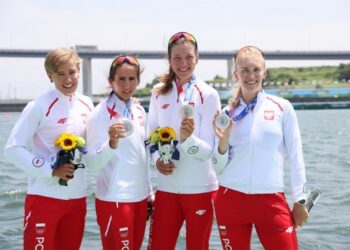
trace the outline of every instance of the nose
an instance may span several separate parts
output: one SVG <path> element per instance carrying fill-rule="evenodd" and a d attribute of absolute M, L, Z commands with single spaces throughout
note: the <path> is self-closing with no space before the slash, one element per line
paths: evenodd
<path fill-rule="evenodd" d="M 255 79 L 256 78 L 256 74 L 252 71 L 249 71 L 247 74 L 247 78 L 250 79 Z"/>
<path fill-rule="evenodd" d="M 124 86 L 123 86 L 125 90 L 127 90 L 131 89 L 132 84 L 130 80 L 126 80 Z"/>
<path fill-rule="evenodd" d="M 179 58 L 178 65 L 181 66 L 186 66 L 187 64 L 187 62 L 185 58 L 181 58 L 180 60 Z"/>

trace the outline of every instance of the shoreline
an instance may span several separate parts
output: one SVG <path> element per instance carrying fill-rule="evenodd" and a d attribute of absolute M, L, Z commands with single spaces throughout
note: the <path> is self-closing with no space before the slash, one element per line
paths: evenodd
<path fill-rule="evenodd" d="M 299 98 L 301 97 L 295 98 L 287 98 L 292 104 L 295 110 L 324 109 L 350 109 L 350 96 L 345 97 L 329 98 Z M 21 112 L 26 105 L 30 100 L 0 100 L 0 112 Z M 145 98 L 140 98 L 141 105 L 148 111 L 149 102 L 148 98 L 144 99 Z M 225 106 L 227 104 L 228 100 L 226 97 L 221 99 L 222 106 Z M 98 104 L 100 100 L 95 100 L 94 103 L 95 107 Z"/>

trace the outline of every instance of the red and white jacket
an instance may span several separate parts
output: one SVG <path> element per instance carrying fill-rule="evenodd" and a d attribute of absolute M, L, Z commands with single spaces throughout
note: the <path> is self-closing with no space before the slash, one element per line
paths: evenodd
<path fill-rule="evenodd" d="M 94 110 L 89 117 L 87 124 L 87 138 L 88 152 L 87 159 L 89 168 L 95 171 L 99 171 L 96 186 L 96 197 L 101 200 L 113 202 L 133 202 L 140 201 L 148 197 L 152 199 L 153 194 L 150 181 L 149 158 L 147 153 L 145 143 L 146 137 L 145 133 L 146 115 L 143 106 L 131 102 L 129 114 L 129 118 L 133 124 L 134 130 L 132 134 L 119 140 L 118 145 L 116 149 L 110 149 L 109 142 L 108 128 L 117 121 L 118 117 L 122 117 L 127 104 L 114 95 L 111 95 L 107 104 L 107 99 L 103 100 Z"/>
<path fill-rule="evenodd" d="M 217 189 L 218 185 L 216 175 L 212 167 L 210 159 L 214 150 L 215 140 L 215 136 L 212 124 L 212 119 L 216 111 L 220 110 L 220 99 L 216 90 L 197 78 L 194 87 L 189 103 L 193 105 L 194 109 L 194 118 L 195 128 L 193 134 L 182 143 L 177 144 L 177 148 L 180 153 L 180 160 L 172 160 L 176 167 L 172 174 L 166 175 L 158 173 L 156 186 L 158 190 L 174 193 L 182 193 L 184 194 L 209 192 Z M 153 90 L 150 102 L 148 121 L 148 136 L 156 127 L 172 127 L 175 131 L 178 138 L 180 134 L 180 127 L 182 119 L 179 114 L 182 106 L 182 101 L 179 97 L 177 87 L 175 82 L 173 82 L 173 87 L 170 93 L 163 95 L 159 95 Z M 154 164 L 158 157 L 157 151 L 152 158 Z M 182 86 L 185 90 L 188 86 L 188 82 Z"/>
<path fill-rule="evenodd" d="M 4 150 L 4 158 L 26 172 L 28 175 L 28 194 L 37 195 L 60 199 L 68 199 L 81 198 L 86 196 L 86 192 L 85 169 L 79 169 L 75 171 L 74 178 L 68 181 L 68 186 L 60 186 L 58 183 L 59 178 L 52 176 L 52 165 L 59 148 L 54 146 L 55 140 L 64 132 L 74 134 L 85 138 L 85 125 L 89 114 L 93 108 L 93 104 L 90 98 L 76 93 L 73 97 L 66 96 L 56 89 L 53 89 L 43 94 L 34 100 L 28 103 L 22 112 L 11 133 Z"/>
<path fill-rule="evenodd" d="M 267 94 L 262 90 L 258 95 L 257 102 L 255 108 L 239 121 L 235 121 L 229 143 L 230 145 L 229 150 L 223 155 L 219 154 L 216 146 L 216 152 L 213 157 L 214 166 L 217 172 L 220 185 L 232 189 L 249 194 L 263 194 L 280 192 L 284 192 L 284 157 L 286 153 L 289 160 L 289 164 L 292 190 L 294 201 L 305 199 L 305 195 L 303 189 L 306 182 L 305 171 L 302 149 L 302 142 L 297 117 L 292 105 L 288 100 Z M 241 99 L 238 106 L 234 111 L 234 118 L 245 108 L 246 104 Z M 224 111 L 230 108 L 225 106 Z"/>

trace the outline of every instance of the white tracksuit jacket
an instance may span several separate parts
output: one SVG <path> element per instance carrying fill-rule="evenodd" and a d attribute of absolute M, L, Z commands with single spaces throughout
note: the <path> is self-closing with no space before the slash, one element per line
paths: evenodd
<path fill-rule="evenodd" d="M 107 105 L 112 107 L 115 103 L 114 111 L 122 116 L 126 106 L 125 103 L 118 98 L 113 94 L 107 104 L 107 99 L 103 100 L 94 110 L 89 117 L 87 124 L 88 167 L 95 171 L 99 171 L 96 187 L 96 197 L 101 200 L 113 202 L 136 202 L 152 196 L 153 193 L 150 181 L 149 166 L 149 158 L 145 146 L 146 135 L 145 137 L 146 113 L 141 105 L 133 103 L 129 106 L 131 111 L 128 118 L 131 120 L 134 126 L 134 131 L 130 136 L 119 139 L 118 145 L 116 149 L 110 149 L 109 144 L 108 128 L 118 120 L 111 116 L 107 108 Z"/>
<path fill-rule="evenodd" d="M 235 122 L 230 139 L 230 148 L 224 155 L 218 154 L 217 146 L 213 158 L 214 167 L 218 175 L 220 185 L 232 189 L 249 194 L 264 194 L 284 191 L 284 155 L 288 155 L 293 197 L 294 202 L 305 198 L 303 187 L 306 182 L 304 161 L 302 151 L 302 143 L 296 114 L 291 103 L 287 100 L 267 94 L 262 90 L 258 95 L 257 103 L 253 111 L 248 113 L 243 119 Z M 238 115 L 244 108 L 247 105 L 241 100 L 238 107 L 234 110 L 234 117 Z M 224 108 L 226 111 L 229 107 Z"/>
<path fill-rule="evenodd" d="M 212 126 L 212 119 L 216 111 L 220 110 L 220 99 L 216 90 L 197 78 L 191 98 L 190 102 L 194 104 L 194 118 L 195 128 L 193 134 L 182 143 L 179 143 L 177 147 L 180 153 L 180 160 L 172 160 L 176 167 L 172 174 L 168 175 L 158 173 L 156 182 L 157 189 L 166 192 L 188 194 L 209 192 L 217 189 L 218 187 L 216 175 L 212 167 L 210 159 L 214 150 L 215 140 L 215 135 Z M 163 95 L 158 95 L 154 90 L 151 97 L 148 120 L 148 135 L 156 128 L 165 126 L 172 127 L 175 131 L 178 139 L 180 135 L 180 127 L 182 119 L 179 114 L 183 99 L 179 98 L 176 83 L 173 81 L 173 87 L 170 93 Z M 154 164 L 160 155 L 156 152 L 152 157 Z M 188 83 L 183 85 L 184 92 L 188 87 Z"/>
<path fill-rule="evenodd" d="M 59 178 L 52 176 L 52 166 L 56 154 L 60 149 L 54 146 L 55 140 L 64 132 L 70 133 L 85 138 L 85 125 L 87 117 L 93 108 L 93 104 L 90 98 L 76 93 L 73 97 L 66 96 L 56 89 L 52 89 L 27 104 L 13 128 L 4 150 L 4 156 L 7 160 L 28 173 L 28 194 L 37 195 L 60 199 L 68 199 L 81 198 L 86 196 L 86 192 L 85 169 L 76 169 L 73 179 L 69 180 L 68 186 L 60 186 L 58 183 Z"/>

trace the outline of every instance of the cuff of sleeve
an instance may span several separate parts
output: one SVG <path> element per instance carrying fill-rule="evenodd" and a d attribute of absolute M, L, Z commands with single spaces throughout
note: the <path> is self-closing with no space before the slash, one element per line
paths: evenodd
<path fill-rule="evenodd" d="M 304 191 L 304 185 L 293 189 L 293 198 L 295 203 L 301 200 L 306 199 L 306 195 Z"/>
<path fill-rule="evenodd" d="M 107 157 L 111 157 L 114 153 L 114 151 L 117 149 L 112 149 L 109 145 L 109 140 L 106 141 L 106 142 L 101 145 L 100 150 L 101 151 L 97 150 L 97 153 L 102 153 L 103 151 L 103 155 Z"/>
<path fill-rule="evenodd" d="M 221 174 L 225 167 L 227 163 L 228 159 L 228 150 L 223 154 L 219 153 L 218 148 L 216 145 L 215 150 L 212 159 L 213 167 L 215 171 L 217 174 Z"/>

